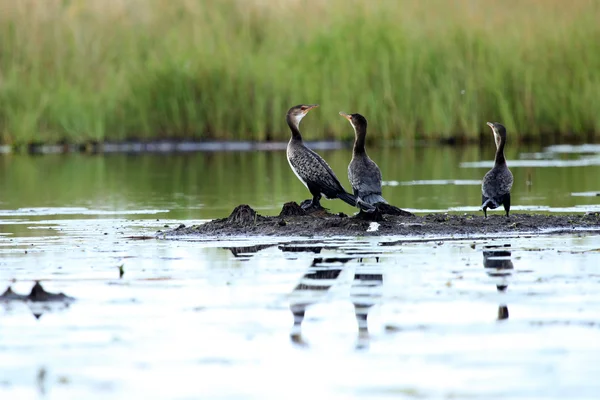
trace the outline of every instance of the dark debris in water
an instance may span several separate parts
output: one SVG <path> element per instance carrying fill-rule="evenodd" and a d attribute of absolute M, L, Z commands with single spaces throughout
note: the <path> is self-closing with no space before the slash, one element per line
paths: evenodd
<path fill-rule="evenodd" d="M 215 220 L 202 224 L 162 232 L 161 237 L 187 235 L 212 237 L 253 236 L 361 236 L 399 235 L 408 236 L 439 235 L 451 236 L 456 235 L 464 236 L 532 233 L 537 235 L 544 234 L 578 233 L 583 234 L 591 232 L 600 233 L 600 213 L 543 215 L 514 213 L 508 218 L 500 214 L 490 215 L 487 219 L 478 214 L 461 214 L 438 213 L 418 216 L 393 207 L 394 214 L 383 213 L 376 229 L 371 228 L 372 222 L 361 217 L 330 213 L 324 209 L 308 212 L 293 201 L 284 205 L 278 216 L 261 216 L 248 205 L 237 206 L 229 217 Z"/>
<path fill-rule="evenodd" d="M 157 239 L 153 236 L 143 235 L 141 236 L 126 236 L 125 239 L 136 240 L 144 240 Z M 177 227 L 176 230 L 178 229 Z"/>
<path fill-rule="evenodd" d="M 28 295 L 22 295 L 14 292 L 10 285 L 0 297 L 0 301 L 6 302 L 11 301 L 20 301 L 43 302 L 69 302 L 75 299 L 62 293 L 55 293 L 47 292 L 37 280 Z"/>
<path fill-rule="evenodd" d="M 561 320 L 550 320 L 546 321 L 531 321 L 529 325 L 536 326 L 573 326 L 592 327 L 596 328 L 600 327 L 600 322 L 596 321 L 584 321 L 586 320 L 581 321 Z"/>

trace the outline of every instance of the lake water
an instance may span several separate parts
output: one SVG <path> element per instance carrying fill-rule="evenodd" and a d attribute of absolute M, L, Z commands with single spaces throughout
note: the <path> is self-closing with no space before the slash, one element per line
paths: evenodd
<path fill-rule="evenodd" d="M 246 203 L 265 214 L 277 214 L 284 202 L 304 200 L 309 195 L 290 170 L 283 151 L 262 152 L 216 152 L 175 154 L 0 156 L 0 291 L 11 285 L 16 292 L 27 293 L 36 279 L 49 291 L 65 293 L 78 299 L 70 304 L 0 303 L 0 398 L 36 399 L 41 398 L 217 398 L 222 399 L 341 398 L 345 399 L 424 398 L 565 398 L 592 399 L 600 396 L 600 235 L 511 237 L 503 239 L 413 242 L 389 246 L 398 237 L 313 239 L 291 238 L 244 238 L 171 241 L 136 239 L 183 223 L 187 225 L 228 215 L 236 204 Z M 494 149 L 434 147 L 372 150 L 369 155 L 379 163 L 385 180 L 384 195 L 392 204 L 415 211 L 443 210 L 476 212 L 480 198 L 480 179 L 491 164 Z M 567 212 L 600 211 L 600 147 L 588 145 L 510 150 L 506 154 L 515 178 L 513 197 L 514 211 Z M 347 188 L 348 149 L 320 150 Z M 332 211 L 354 212 L 339 201 L 323 201 Z"/>

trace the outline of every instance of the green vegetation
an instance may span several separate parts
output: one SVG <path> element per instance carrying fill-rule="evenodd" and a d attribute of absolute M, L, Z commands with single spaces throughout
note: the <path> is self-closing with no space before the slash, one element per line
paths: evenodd
<path fill-rule="evenodd" d="M 370 120 L 372 135 L 405 142 L 454 137 L 478 140 L 487 120 L 502 121 L 511 134 L 542 140 L 598 140 L 600 131 L 600 2 L 581 0 L 504 0 L 470 1 L 418 0 L 367 2 L 355 0 L 176 0 L 0 0 L 0 141 L 6 143 L 177 138 L 238 140 L 288 139 L 283 113 L 297 103 L 321 103 L 304 122 L 307 139 L 329 138 L 350 139 L 353 134 L 348 123 L 336 113 L 341 110 L 362 113 Z"/>

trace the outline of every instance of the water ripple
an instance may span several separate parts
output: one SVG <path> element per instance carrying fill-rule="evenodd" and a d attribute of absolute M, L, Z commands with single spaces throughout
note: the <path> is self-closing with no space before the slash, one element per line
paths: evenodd
<path fill-rule="evenodd" d="M 90 209 L 83 207 L 37 207 L 32 208 L 20 208 L 16 210 L 0 210 L 0 216 L 47 216 L 70 215 L 126 215 L 167 213 L 171 210 L 158 209 L 136 210 L 106 210 Z"/>

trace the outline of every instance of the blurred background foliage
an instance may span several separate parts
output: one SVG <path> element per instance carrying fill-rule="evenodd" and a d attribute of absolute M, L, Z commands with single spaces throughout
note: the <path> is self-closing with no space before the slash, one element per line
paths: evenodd
<path fill-rule="evenodd" d="M 0 139 L 5 144 L 169 139 L 284 140 L 290 135 L 283 119 L 288 107 L 301 103 L 321 103 L 303 124 L 307 139 L 350 139 L 354 136 L 349 124 L 336 114 L 340 111 L 363 113 L 369 120 L 373 138 L 408 144 L 423 140 L 478 141 L 488 133 L 485 121 L 502 121 L 515 140 L 564 141 L 595 141 L 600 135 L 600 2 L 589 0 L 484 0 L 391 0 L 387 1 L 323 0 L 0 0 Z"/>

